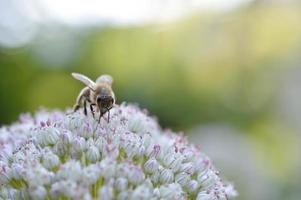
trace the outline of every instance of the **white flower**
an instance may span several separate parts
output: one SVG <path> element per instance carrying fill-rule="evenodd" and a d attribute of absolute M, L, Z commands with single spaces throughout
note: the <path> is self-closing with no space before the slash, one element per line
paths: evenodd
<path fill-rule="evenodd" d="M 145 175 L 140 167 L 136 166 L 130 166 L 130 168 L 128 172 L 127 177 L 130 183 L 134 184 L 135 185 L 139 184 L 140 183 L 145 179 Z"/>
<path fill-rule="evenodd" d="M 128 184 L 128 180 L 126 178 L 120 177 L 116 179 L 115 184 L 115 188 L 119 191 L 123 191 L 127 189 Z"/>
<path fill-rule="evenodd" d="M 77 153 L 81 153 L 85 150 L 86 146 L 86 143 L 84 138 L 77 136 L 79 137 L 74 137 L 72 141 L 72 151 L 73 149 L 72 153 L 77 154 Z"/>
<path fill-rule="evenodd" d="M 135 116 L 129 120 L 128 127 L 129 130 L 134 133 L 139 133 L 144 132 L 144 116 L 139 116 L 142 114 L 139 114 Z"/>
<path fill-rule="evenodd" d="M 150 179 L 151 177 L 151 179 L 154 183 L 158 183 L 161 175 L 159 170 L 157 170 L 151 175 Z"/>
<path fill-rule="evenodd" d="M 88 166 L 82 170 L 82 179 L 83 183 L 85 183 L 87 185 L 91 185 L 96 183 L 100 176 L 101 170 L 99 166 L 100 165 L 94 164 L 92 164 Z"/>
<path fill-rule="evenodd" d="M 50 192 L 51 196 L 55 198 L 60 196 L 71 197 L 76 196 L 79 191 L 75 188 L 77 187 L 76 183 L 70 180 L 65 180 L 67 181 L 61 181 L 54 183 L 51 187 Z"/>
<path fill-rule="evenodd" d="M 158 188 L 154 188 L 153 192 L 153 196 L 157 199 L 161 198 L 160 197 L 160 189 Z"/>
<path fill-rule="evenodd" d="M 99 192 L 99 200 L 113 200 L 113 187 L 111 186 L 104 186 L 99 190 L 98 194 Z"/>
<path fill-rule="evenodd" d="M 52 127 L 42 127 L 40 131 L 37 132 L 37 134 L 36 139 L 38 144 L 42 146 L 53 145 L 59 140 L 59 132 L 56 128 Z"/>
<path fill-rule="evenodd" d="M 101 137 L 100 137 L 98 138 L 97 138 L 95 142 L 95 146 L 99 149 L 100 152 L 104 152 L 107 145 L 107 142 L 105 138 Z"/>
<path fill-rule="evenodd" d="M 44 167 L 45 167 L 49 170 L 53 169 L 54 168 L 59 166 L 60 165 L 60 161 L 58 156 L 50 151 L 46 153 L 43 156 L 42 162 Z"/>
<path fill-rule="evenodd" d="M 131 199 L 136 200 L 149 200 L 152 196 L 151 191 L 152 190 L 144 185 L 141 185 L 139 186 L 134 190 L 132 194 Z"/>
<path fill-rule="evenodd" d="M 174 160 L 175 162 L 176 157 L 175 153 L 171 152 L 173 153 L 169 153 L 165 154 L 164 152 L 164 156 L 163 161 L 164 166 L 169 167 Z"/>
<path fill-rule="evenodd" d="M 131 193 L 127 191 L 124 191 L 120 192 L 117 196 L 117 200 L 126 200 L 130 199 L 130 197 Z"/>
<path fill-rule="evenodd" d="M 210 170 L 203 172 L 198 174 L 197 180 L 198 180 L 202 187 L 207 188 L 211 186 L 220 180 L 219 179 L 219 178 L 214 171 Z"/>
<path fill-rule="evenodd" d="M 44 165 L 37 163 L 39 164 L 33 165 L 29 165 L 24 167 L 26 170 L 26 175 L 25 180 L 28 185 L 28 186 L 35 187 L 45 185 L 49 185 L 54 178 L 55 174 L 51 171 L 48 171 L 47 169 L 42 166 Z"/>
<path fill-rule="evenodd" d="M 7 189 L 3 187 L 0 187 L 0 200 L 1 198 L 4 199 L 9 199 L 9 194 Z"/>
<path fill-rule="evenodd" d="M 169 169 L 163 169 L 161 172 L 160 178 L 159 179 L 161 183 L 166 184 L 164 183 L 169 183 L 173 182 L 174 178 L 174 176 L 173 172 Z"/>
<path fill-rule="evenodd" d="M 82 123 L 80 128 L 79 130 L 81 131 L 77 131 L 79 135 L 87 139 L 91 138 L 93 135 L 93 129 L 92 124 L 89 123 L 89 122 L 86 122 Z"/>
<path fill-rule="evenodd" d="M 190 177 L 186 172 L 182 172 L 178 174 L 175 176 L 175 181 L 181 185 L 182 187 L 186 186 L 189 182 L 190 181 Z"/>
<path fill-rule="evenodd" d="M 18 200 L 21 200 L 22 199 L 24 195 L 23 196 L 23 191 L 15 189 L 13 189 L 9 191 L 8 195 L 10 198 L 8 199 L 11 199 L 16 200 L 14 199 Z"/>
<path fill-rule="evenodd" d="M 197 200 L 217 200 L 213 194 L 208 192 L 209 191 L 204 191 L 200 192 L 197 196 Z"/>
<path fill-rule="evenodd" d="M 229 184 L 227 184 L 224 189 L 226 194 L 227 194 L 228 199 L 229 198 L 233 198 L 237 196 L 238 194 L 236 190 L 234 189 L 233 185 Z"/>
<path fill-rule="evenodd" d="M 192 160 L 194 156 L 194 151 L 192 149 L 188 148 L 184 148 L 182 151 L 183 157 L 184 155 L 184 160 L 182 161 L 187 162 L 192 161 Z"/>
<path fill-rule="evenodd" d="M 79 161 L 71 160 L 62 165 L 61 166 L 56 175 L 56 179 L 61 180 L 65 180 L 80 181 L 82 173 L 82 169 L 81 165 Z"/>
<path fill-rule="evenodd" d="M 68 130 L 63 131 L 60 135 L 60 138 L 62 142 L 62 145 L 63 143 L 66 147 L 67 146 L 71 143 L 72 139 L 72 133 Z"/>
<path fill-rule="evenodd" d="M 222 189 L 219 187 L 215 187 L 211 188 L 207 190 L 199 192 L 197 196 L 197 200 L 227 200 L 229 198 L 228 195 L 226 195 L 224 190 L 220 190 Z"/>
<path fill-rule="evenodd" d="M 184 158 L 184 157 L 180 155 L 178 156 L 174 159 L 170 165 L 171 168 L 173 172 L 177 172 L 181 169 L 181 165 Z"/>
<path fill-rule="evenodd" d="M 193 193 L 194 192 L 198 189 L 199 185 L 199 183 L 195 180 L 190 180 L 186 185 L 187 190 Z"/>
<path fill-rule="evenodd" d="M 116 161 L 112 160 L 108 158 L 107 158 L 103 160 L 99 163 L 100 170 L 101 170 L 100 172 L 102 176 L 106 179 L 109 179 L 115 176 L 116 174 Z"/>
<path fill-rule="evenodd" d="M 145 161 L 144 168 L 147 173 L 153 173 L 159 168 L 159 164 L 155 158 L 150 158 L 146 163 Z"/>
<path fill-rule="evenodd" d="M 35 188 L 31 188 L 30 190 L 31 198 L 35 200 L 39 200 L 44 199 L 47 195 L 47 191 L 43 186 L 39 186 Z"/>
<path fill-rule="evenodd" d="M 11 171 L 9 172 L 11 172 L 10 176 L 13 180 L 14 179 L 18 180 L 23 179 L 25 173 L 25 169 L 19 164 L 13 164 L 11 167 Z"/>
<path fill-rule="evenodd" d="M 160 156 L 161 149 L 160 145 L 156 144 L 155 146 L 154 144 L 152 150 L 148 156 L 151 157 L 159 158 L 158 157 L 159 154 Z"/>
<path fill-rule="evenodd" d="M 194 197 L 200 200 L 225 200 L 236 196 L 237 194 L 232 185 L 223 182 L 207 156 L 193 145 L 189 145 L 185 137 L 177 135 L 171 131 L 163 131 L 156 121 L 134 106 L 123 104 L 111 109 L 110 123 L 102 119 L 98 126 L 97 120 L 78 112 L 66 115 L 65 113 L 57 111 L 53 112 L 41 111 L 34 116 L 22 115 L 19 122 L 7 127 L 0 128 L 0 199 L 56 199 L 63 199 L 63 198 L 88 200 L 97 199 L 113 200 L 144 199 L 156 200 L 160 199 L 171 200 L 175 199 L 179 200 Z"/>
<path fill-rule="evenodd" d="M 173 184 L 165 185 L 161 186 L 160 189 L 160 197 L 164 199 L 175 199 L 180 200 L 185 199 L 185 194 L 182 189 L 180 185 L 176 183 L 171 183 Z"/>
<path fill-rule="evenodd" d="M 94 163 L 97 162 L 100 158 L 100 154 L 98 148 L 97 148 L 94 146 L 90 146 L 87 151 L 86 156 L 87 154 L 87 158 L 90 162 Z"/>
<path fill-rule="evenodd" d="M 183 163 L 181 167 L 181 171 L 185 172 L 189 174 L 193 174 L 195 170 L 194 166 L 195 165 L 191 162 L 187 163 Z"/>
<path fill-rule="evenodd" d="M 198 158 L 197 159 L 195 163 L 195 169 L 197 172 L 201 172 L 200 173 L 205 171 L 211 166 L 210 161 L 207 157 L 208 156 L 202 155 Z"/>

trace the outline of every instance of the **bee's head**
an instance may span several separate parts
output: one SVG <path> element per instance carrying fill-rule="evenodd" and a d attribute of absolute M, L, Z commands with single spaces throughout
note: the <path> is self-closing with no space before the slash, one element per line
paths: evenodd
<path fill-rule="evenodd" d="M 114 102 L 114 100 L 112 96 L 105 95 L 101 95 L 99 96 L 98 96 L 96 100 L 97 100 L 97 104 L 100 109 L 105 109 L 107 110 L 111 108 Z"/>

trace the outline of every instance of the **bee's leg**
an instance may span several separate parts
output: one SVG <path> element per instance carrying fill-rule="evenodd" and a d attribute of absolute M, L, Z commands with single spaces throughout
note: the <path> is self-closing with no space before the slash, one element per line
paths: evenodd
<path fill-rule="evenodd" d="M 82 105 L 82 102 L 86 100 L 89 95 L 89 89 L 90 88 L 86 87 L 85 88 L 81 90 L 81 91 L 77 97 L 75 105 L 73 107 L 73 113 L 79 110 Z"/>
<path fill-rule="evenodd" d="M 73 112 L 76 112 L 80 107 L 80 105 L 79 104 L 75 104 L 73 108 Z"/>
<path fill-rule="evenodd" d="M 93 104 L 92 102 L 90 105 L 90 110 L 92 114 L 93 118 L 95 118 L 95 112 L 93 108 L 93 106 L 95 106 L 94 102 Z"/>
<path fill-rule="evenodd" d="M 88 101 L 84 100 L 84 113 L 87 117 L 87 106 L 86 108 L 87 104 L 86 106 L 87 103 L 86 102 Z"/>
<path fill-rule="evenodd" d="M 94 130 L 94 132 L 97 130 L 98 126 L 100 123 L 101 117 L 102 117 L 104 113 L 100 112 L 99 115 L 98 123 L 97 124 Z"/>
<path fill-rule="evenodd" d="M 98 123 L 99 125 L 100 122 L 101 116 L 102 118 L 105 113 L 101 112 L 99 116 Z"/>
<path fill-rule="evenodd" d="M 107 109 L 108 114 L 107 119 L 108 124 L 110 121 L 110 109 Z"/>

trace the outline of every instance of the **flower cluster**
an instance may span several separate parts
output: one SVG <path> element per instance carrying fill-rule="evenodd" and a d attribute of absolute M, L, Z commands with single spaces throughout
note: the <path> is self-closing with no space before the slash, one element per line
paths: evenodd
<path fill-rule="evenodd" d="M 147 115 L 147 113 L 132 105 L 122 104 L 112 109 L 109 124 L 104 116 L 99 125 L 92 116 L 86 116 L 79 112 L 68 114 L 58 111 L 50 112 L 40 111 L 33 117 L 27 114 L 21 116 L 19 122 L 0 129 L 0 199 L 82 199 L 86 200 L 95 199 L 110 200 L 143 199 L 147 200 L 158 199 L 172 199 L 225 200 L 234 197 L 236 193 L 231 184 L 223 182 L 208 157 L 201 152 L 199 148 L 188 143 L 184 137 L 168 130 L 163 132 L 155 120 Z"/>

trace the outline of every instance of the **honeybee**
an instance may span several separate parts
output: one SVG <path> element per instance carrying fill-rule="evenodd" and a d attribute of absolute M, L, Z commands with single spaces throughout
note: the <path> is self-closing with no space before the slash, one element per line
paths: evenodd
<path fill-rule="evenodd" d="M 89 78 L 84 75 L 77 73 L 72 73 L 72 76 L 86 85 L 86 87 L 81 90 L 76 100 L 76 102 L 73 108 L 74 113 L 75 112 L 81 108 L 82 106 L 84 110 L 84 113 L 87 117 L 87 103 L 89 103 L 90 110 L 93 116 L 94 119 L 95 115 L 95 112 L 100 112 L 98 122 L 99 123 L 102 116 L 106 113 L 108 113 L 108 121 L 109 123 L 110 114 L 110 110 L 115 104 L 115 95 L 112 89 L 113 78 L 109 75 L 103 75 L 99 76 L 96 80 L 96 82 L 93 81 Z M 95 111 L 94 107 L 96 107 Z"/>

